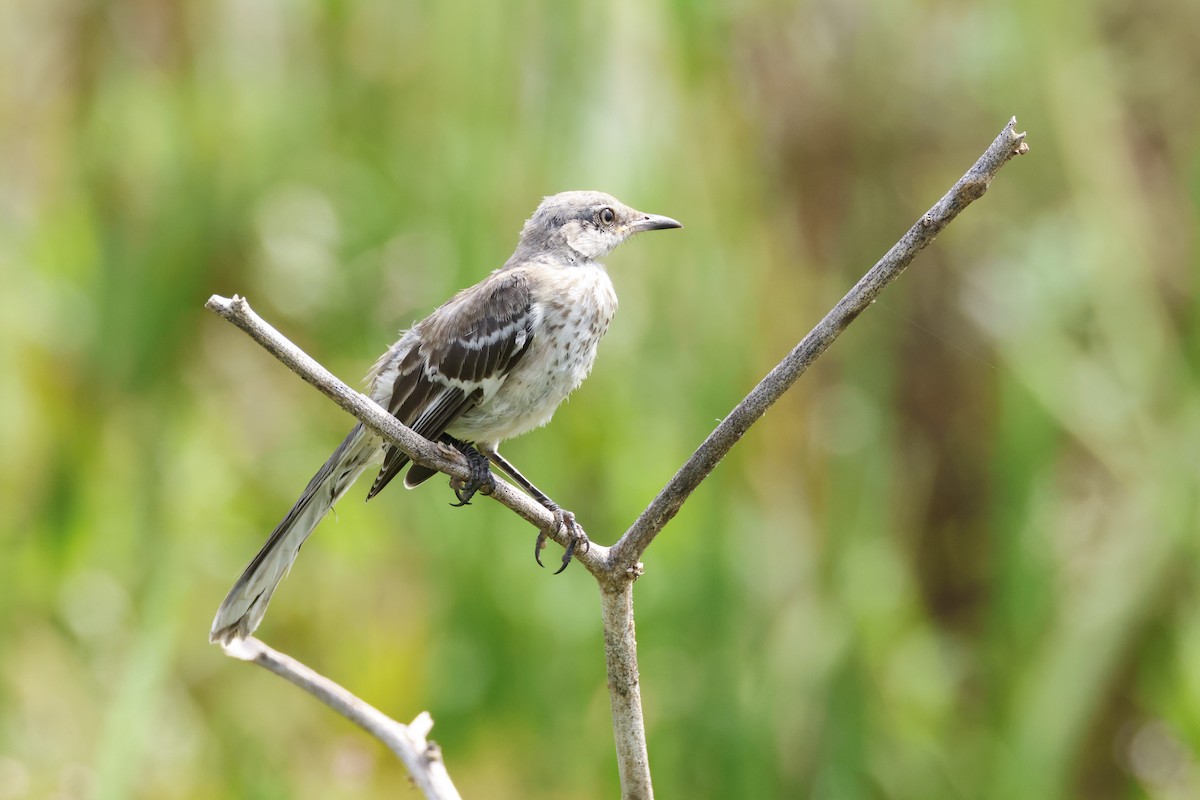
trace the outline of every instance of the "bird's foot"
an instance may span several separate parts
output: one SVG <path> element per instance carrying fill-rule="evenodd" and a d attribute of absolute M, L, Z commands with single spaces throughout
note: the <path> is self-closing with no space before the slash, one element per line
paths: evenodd
<path fill-rule="evenodd" d="M 490 470 L 488 459 L 476 449 L 468 444 L 456 441 L 454 445 L 467 459 L 470 471 L 470 476 L 465 482 L 455 479 L 451 479 L 451 486 L 459 502 L 450 504 L 453 508 L 469 505 L 471 500 L 476 493 L 491 494 L 495 487 L 495 479 Z"/>
<path fill-rule="evenodd" d="M 569 540 L 562 560 L 562 565 L 554 574 L 559 574 L 568 566 L 576 550 L 582 547 L 582 552 L 587 552 L 590 548 L 590 542 L 582 528 L 577 522 L 574 514 L 559 507 L 555 504 L 550 503 L 546 506 L 554 515 L 554 530 L 564 529 Z M 549 535 L 545 530 L 539 532 L 535 545 L 535 559 L 539 566 L 544 566 L 540 559 L 540 552 L 545 546 Z"/>

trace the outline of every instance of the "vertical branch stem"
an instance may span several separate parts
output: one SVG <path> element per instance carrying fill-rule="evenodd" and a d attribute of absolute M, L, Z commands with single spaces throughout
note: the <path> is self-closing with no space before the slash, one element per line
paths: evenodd
<path fill-rule="evenodd" d="M 653 795 L 640 692 L 633 604 L 633 580 L 601 583 L 601 594 L 607 673 L 616 749 L 623 800 L 651 800 Z"/>

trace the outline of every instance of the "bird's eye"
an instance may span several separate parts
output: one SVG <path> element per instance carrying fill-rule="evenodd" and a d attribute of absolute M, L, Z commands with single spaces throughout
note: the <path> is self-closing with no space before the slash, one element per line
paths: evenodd
<path fill-rule="evenodd" d="M 598 217 L 601 223 L 605 225 L 612 225 L 616 219 L 616 215 L 613 209 L 605 206 L 599 213 Z"/>

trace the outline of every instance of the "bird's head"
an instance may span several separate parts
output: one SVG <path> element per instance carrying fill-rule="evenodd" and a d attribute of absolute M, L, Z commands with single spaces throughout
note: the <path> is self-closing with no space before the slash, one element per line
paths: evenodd
<path fill-rule="evenodd" d="M 680 223 L 668 217 L 640 212 L 622 203 L 611 195 L 594 191 L 569 191 L 546 197 L 523 227 L 518 251 L 524 251 L 526 258 L 540 251 L 549 252 L 565 248 L 579 258 L 593 260 L 605 256 L 630 236 L 643 231 L 683 227 Z"/>

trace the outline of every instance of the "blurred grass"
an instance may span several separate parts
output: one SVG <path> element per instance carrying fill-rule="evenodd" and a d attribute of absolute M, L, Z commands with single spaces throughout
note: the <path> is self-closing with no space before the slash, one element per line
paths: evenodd
<path fill-rule="evenodd" d="M 1015 112 L 1033 148 L 852 328 L 701 489 L 651 551 L 636 595 L 652 766 L 660 796 L 874 798 L 1180 798 L 1200 795 L 1200 642 L 1196 559 L 1200 352 L 1196 233 L 1200 219 L 1200 13 L 1194 3 L 813 3 L 401 4 L 379 0 L 236 4 L 15 0 L 0 6 L 0 365 L 0 709 L 0 797 L 384 797 L 406 789 L 404 774 L 371 740 L 271 677 L 225 660 L 204 642 L 210 615 L 231 581 L 350 422 L 201 305 L 209 293 L 238 293 L 336 373 L 355 380 L 402 327 L 502 262 L 539 197 L 566 188 L 599 188 L 688 224 L 682 234 L 642 239 L 609 259 L 623 305 L 592 377 L 552 423 L 506 451 L 605 542 L 612 541 L 718 419 L 965 168 Z M 427 708 L 464 797 L 613 797 L 616 787 L 595 593 L 582 571 L 551 579 L 530 564 L 528 531 L 492 503 L 452 512 L 442 488 L 343 504 L 306 549 L 272 607 L 263 635 L 403 720 Z"/>

